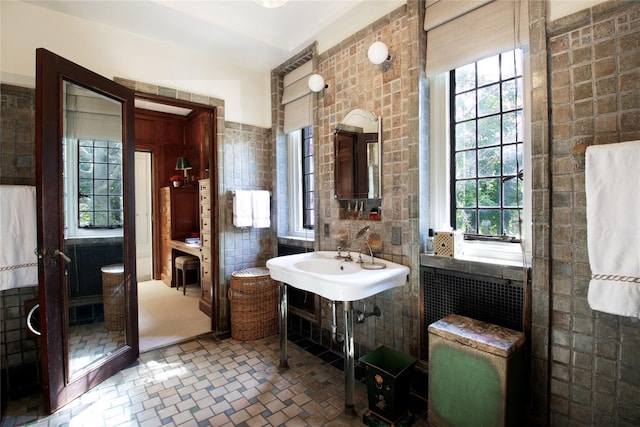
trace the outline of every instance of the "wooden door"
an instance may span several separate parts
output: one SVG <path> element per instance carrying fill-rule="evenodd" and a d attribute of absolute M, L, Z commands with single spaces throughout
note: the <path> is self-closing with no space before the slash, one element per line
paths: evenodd
<path fill-rule="evenodd" d="M 44 49 L 36 49 L 36 163 L 38 224 L 40 321 L 42 332 L 42 379 L 45 410 L 51 413 L 135 361 L 139 355 L 136 270 L 135 257 L 134 142 L 134 92 Z M 95 231 L 95 225 L 111 229 L 108 241 L 119 242 L 105 263 L 117 262 L 115 266 L 91 267 L 87 273 L 94 277 L 99 294 L 87 296 L 73 289 L 83 284 L 71 285 L 70 279 L 78 269 L 86 267 L 77 254 L 78 245 L 67 237 L 72 228 L 80 234 Z M 101 309 L 104 317 L 102 327 L 106 335 L 114 337 L 113 346 L 89 361 L 76 364 L 73 356 L 79 351 L 72 337 L 83 325 L 73 323 L 73 311 L 79 303 L 96 310 L 95 319 L 99 326 Z M 91 157 L 94 168 L 82 168 L 86 157 Z M 72 179 L 68 174 L 76 168 L 78 177 Z M 104 208 L 103 200 L 108 200 L 110 209 Z M 96 174 L 90 180 L 84 174 Z M 73 151 L 78 159 L 68 155 Z M 92 187 L 88 195 L 86 187 Z"/>

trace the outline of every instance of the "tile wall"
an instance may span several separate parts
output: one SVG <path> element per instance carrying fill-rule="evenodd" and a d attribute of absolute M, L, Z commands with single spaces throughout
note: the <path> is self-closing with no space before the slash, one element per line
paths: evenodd
<path fill-rule="evenodd" d="M 35 90 L 1 83 L 0 88 L 2 114 L 1 118 L 0 139 L 1 148 L 0 153 L 0 184 L 25 185 L 35 185 Z"/>
<path fill-rule="evenodd" d="M 640 324 L 637 319 L 620 317 L 591 310 L 586 299 L 590 276 L 586 239 L 585 148 L 590 145 L 614 143 L 640 139 L 640 4 L 636 1 L 621 1 L 611 0 L 549 24 L 551 135 L 549 167 L 551 183 L 550 295 L 550 376 L 549 383 L 550 424 L 555 425 L 640 425 Z"/>
<path fill-rule="evenodd" d="M 2 369 L 1 394 L 3 405 L 9 398 L 17 396 L 36 387 L 39 380 L 39 354 L 40 348 L 39 339 L 30 335 L 26 327 L 26 314 L 25 302 L 38 299 L 38 289 L 34 286 L 0 291 L 0 365 Z M 15 185 L 35 185 L 35 90 L 6 84 L 1 84 L 0 89 L 1 102 L 0 109 L 1 130 L 0 135 L 0 184 Z"/>
<path fill-rule="evenodd" d="M 370 317 L 364 324 L 355 324 L 354 333 L 357 354 L 359 346 L 370 349 L 383 344 L 413 355 L 419 355 L 419 290 L 418 283 L 419 239 L 417 235 L 418 210 L 417 201 L 418 164 L 417 160 L 418 142 L 419 77 L 422 69 L 417 65 L 421 47 L 421 12 L 424 5 L 417 1 L 411 1 L 320 54 L 314 44 L 272 72 L 272 102 L 274 123 L 281 125 L 283 119 L 280 101 L 282 86 L 282 76 L 299 64 L 310 60 L 314 61 L 315 71 L 323 76 L 328 88 L 314 95 L 316 176 L 318 220 L 315 246 L 317 250 L 333 250 L 337 247 L 336 236 L 347 234 L 350 240 L 365 225 L 371 226 L 371 231 L 379 234 L 384 243 L 379 257 L 413 267 L 408 285 L 355 303 L 354 310 L 371 311 L 376 304 L 382 311 L 382 317 Z M 340 204 L 334 197 L 334 148 L 333 131 L 345 115 L 355 108 L 371 111 L 382 118 L 382 221 L 340 219 Z M 367 60 L 367 48 L 377 40 L 386 42 L 393 60 L 387 70 Z M 321 328 L 329 330 L 332 322 L 331 309 L 323 302 Z M 279 132 L 274 135 L 275 147 L 283 147 L 285 137 Z M 280 155 L 283 150 L 276 150 L 275 166 L 287 160 Z M 342 315 L 340 310 L 338 325 L 342 331 Z M 280 227 L 286 229 L 286 224 L 279 218 Z M 400 237 L 392 242 L 392 233 Z"/>
<path fill-rule="evenodd" d="M 271 130 L 243 124 L 227 122 L 225 130 L 223 168 L 224 191 L 223 196 L 225 203 L 224 216 L 225 220 L 222 224 L 221 229 L 225 236 L 223 267 L 227 281 L 233 271 L 251 267 L 264 266 L 269 258 L 276 256 L 272 253 L 273 239 L 273 228 L 237 228 L 233 226 L 232 195 L 233 190 L 265 190 L 272 191 L 271 166 L 272 151 Z"/>
<path fill-rule="evenodd" d="M 316 151 L 318 158 L 318 245 L 320 250 L 334 250 L 338 245 L 335 237 L 346 232 L 350 239 L 366 224 L 382 238 L 383 246 L 379 257 L 412 267 L 407 286 L 384 292 L 354 305 L 355 310 L 370 311 L 377 305 L 382 311 L 382 317 L 369 317 L 365 323 L 355 325 L 354 340 L 367 348 L 375 348 L 383 344 L 412 355 L 419 355 L 419 257 L 419 239 L 417 235 L 418 207 L 418 119 L 420 99 L 419 88 L 419 77 L 423 71 L 419 64 L 422 3 L 409 2 L 316 57 L 317 72 L 324 76 L 329 88 L 317 94 Z M 340 203 L 334 199 L 334 146 L 333 133 L 338 123 L 350 111 L 356 108 L 371 111 L 382 118 L 382 200 L 381 221 L 355 220 L 340 219 Z M 374 65 L 367 58 L 368 47 L 375 41 L 383 41 L 388 47 L 392 60 L 388 64 Z M 324 307 L 323 322 L 329 325 L 331 312 Z"/>

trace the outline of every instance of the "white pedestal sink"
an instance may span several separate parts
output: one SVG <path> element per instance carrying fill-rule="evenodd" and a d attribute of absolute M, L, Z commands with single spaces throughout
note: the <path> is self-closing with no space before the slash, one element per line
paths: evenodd
<path fill-rule="evenodd" d="M 287 285 L 317 294 L 330 300 L 343 302 L 344 312 L 344 338 L 345 412 L 354 412 L 354 353 L 353 330 L 353 311 L 352 302 L 369 297 L 385 290 L 405 285 L 410 269 L 403 265 L 384 260 L 374 259 L 369 256 L 361 255 L 362 263 L 358 263 L 358 254 L 353 260 L 335 259 L 339 252 L 329 251 L 319 251 L 273 258 L 267 261 L 266 265 L 270 272 L 271 278 L 279 282 L 280 302 L 280 370 L 288 369 L 287 354 Z M 376 269 L 367 269 L 367 262 Z"/>

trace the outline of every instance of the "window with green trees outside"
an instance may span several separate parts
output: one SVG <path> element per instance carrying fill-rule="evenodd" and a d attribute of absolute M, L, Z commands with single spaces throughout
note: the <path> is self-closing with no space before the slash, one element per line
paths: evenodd
<path fill-rule="evenodd" d="M 519 241 L 520 235 L 523 202 L 523 143 L 524 133 L 523 110 L 523 61 L 521 49 L 514 49 L 452 70 L 450 76 L 451 154 L 451 183 L 452 223 L 469 238 L 499 238 L 503 240 Z"/>

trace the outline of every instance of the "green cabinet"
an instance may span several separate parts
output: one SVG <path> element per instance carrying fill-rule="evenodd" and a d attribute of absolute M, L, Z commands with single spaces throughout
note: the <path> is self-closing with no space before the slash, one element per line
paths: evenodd
<path fill-rule="evenodd" d="M 429 326 L 429 404 L 428 421 L 435 426 L 517 426 L 522 421 L 527 388 L 525 369 L 524 335 L 520 332 L 456 315 L 450 315 Z"/>

